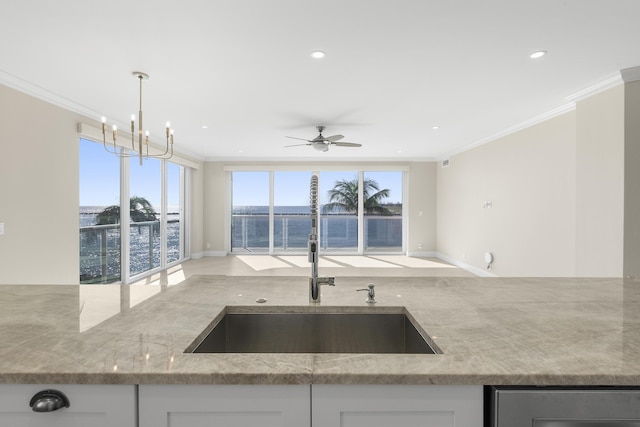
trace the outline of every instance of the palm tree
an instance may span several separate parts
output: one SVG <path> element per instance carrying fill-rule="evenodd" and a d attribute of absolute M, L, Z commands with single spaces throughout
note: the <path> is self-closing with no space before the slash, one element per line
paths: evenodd
<path fill-rule="evenodd" d="M 151 203 L 146 198 L 137 196 L 130 197 L 130 222 L 157 221 L 157 215 Z M 111 224 L 118 224 L 120 221 L 120 206 L 116 205 L 108 206 L 96 216 L 96 225 Z"/>
<path fill-rule="evenodd" d="M 323 213 L 335 211 L 353 214 L 357 214 L 358 210 L 358 177 L 351 180 L 344 179 L 337 181 L 332 189 L 328 191 L 329 202 L 323 206 Z M 390 196 L 390 189 L 384 189 L 380 190 L 378 183 L 374 180 L 370 178 L 364 178 L 363 183 L 364 212 L 368 215 L 393 215 L 393 213 L 385 207 L 380 205 L 380 201 Z"/>

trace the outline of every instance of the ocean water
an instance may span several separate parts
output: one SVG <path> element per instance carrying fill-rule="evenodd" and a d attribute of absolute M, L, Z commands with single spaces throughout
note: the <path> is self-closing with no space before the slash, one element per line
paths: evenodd
<path fill-rule="evenodd" d="M 80 226 L 80 283 L 111 283 L 120 280 L 121 274 L 121 237 L 119 224 L 96 226 L 96 216 L 105 208 L 100 206 L 86 206 L 80 208 L 79 222 Z M 160 255 L 161 245 L 159 229 L 161 223 L 157 221 L 144 223 L 130 223 L 130 275 L 133 276 L 160 266 Z M 179 210 L 170 208 L 167 214 L 167 242 L 166 246 L 168 263 L 181 258 L 180 249 L 180 215 Z"/>

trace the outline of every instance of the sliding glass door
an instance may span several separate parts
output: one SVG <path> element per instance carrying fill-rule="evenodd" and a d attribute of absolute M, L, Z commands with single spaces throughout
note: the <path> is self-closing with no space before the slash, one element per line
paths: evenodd
<path fill-rule="evenodd" d="M 112 155 L 107 156 L 102 146 L 91 142 L 82 140 L 80 144 L 80 184 L 79 205 L 80 283 L 110 283 L 121 279 L 121 236 L 120 213 L 120 159 Z"/>
<path fill-rule="evenodd" d="M 359 231 L 358 222 L 359 196 L 358 171 L 339 172 L 329 171 L 319 173 L 321 214 L 320 229 L 320 245 L 323 250 L 335 252 L 353 252 L 358 250 L 358 235 Z"/>
<path fill-rule="evenodd" d="M 390 252 L 402 251 L 403 224 L 402 219 L 402 189 L 403 173 L 398 171 L 370 172 L 365 171 L 363 175 L 364 221 L 364 251 L 369 252 Z"/>
<path fill-rule="evenodd" d="M 360 170 L 334 171 L 316 171 L 319 177 L 320 222 L 318 229 L 320 247 L 324 253 L 403 253 L 403 171 L 364 171 Z M 310 229 L 309 184 L 312 172 L 308 171 L 231 171 L 231 253 L 306 253 Z"/>
<path fill-rule="evenodd" d="M 133 157 L 129 160 L 130 168 L 130 188 L 129 211 L 130 215 L 129 230 L 129 275 L 134 276 L 160 266 L 160 209 L 161 187 L 161 161 L 156 159 L 146 159 L 143 166 L 139 165 L 139 158 Z"/>
<path fill-rule="evenodd" d="M 232 223 L 231 246 L 233 252 L 255 252 L 264 253 L 269 251 L 269 240 L 270 230 L 269 226 L 270 204 L 270 179 L 269 172 L 234 172 L 232 176 Z"/>
<path fill-rule="evenodd" d="M 273 189 L 274 197 L 274 224 L 273 245 L 274 251 L 306 251 L 311 226 L 309 202 L 309 184 L 312 172 L 288 171 L 275 171 Z"/>

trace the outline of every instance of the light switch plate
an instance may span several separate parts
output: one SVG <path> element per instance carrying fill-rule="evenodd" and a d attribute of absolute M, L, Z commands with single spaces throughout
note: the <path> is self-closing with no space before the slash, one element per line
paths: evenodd
<path fill-rule="evenodd" d="M 0 223 L 0 235 L 3 235 L 4 233 L 4 223 Z"/>

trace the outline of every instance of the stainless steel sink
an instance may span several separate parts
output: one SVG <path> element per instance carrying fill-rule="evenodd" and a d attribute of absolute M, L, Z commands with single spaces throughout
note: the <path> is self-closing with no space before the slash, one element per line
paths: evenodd
<path fill-rule="evenodd" d="M 256 313 L 230 313 L 226 312 L 208 333 L 204 333 L 187 348 L 186 352 L 201 353 L 378 353 L 429 354 L 440 353 L 431 347 L 437 348 L 423 331 L 422 335 L 405 313 L 286 313 L 278 312 Z M 425 335 L 432 345 L 422 336 Z"/>

